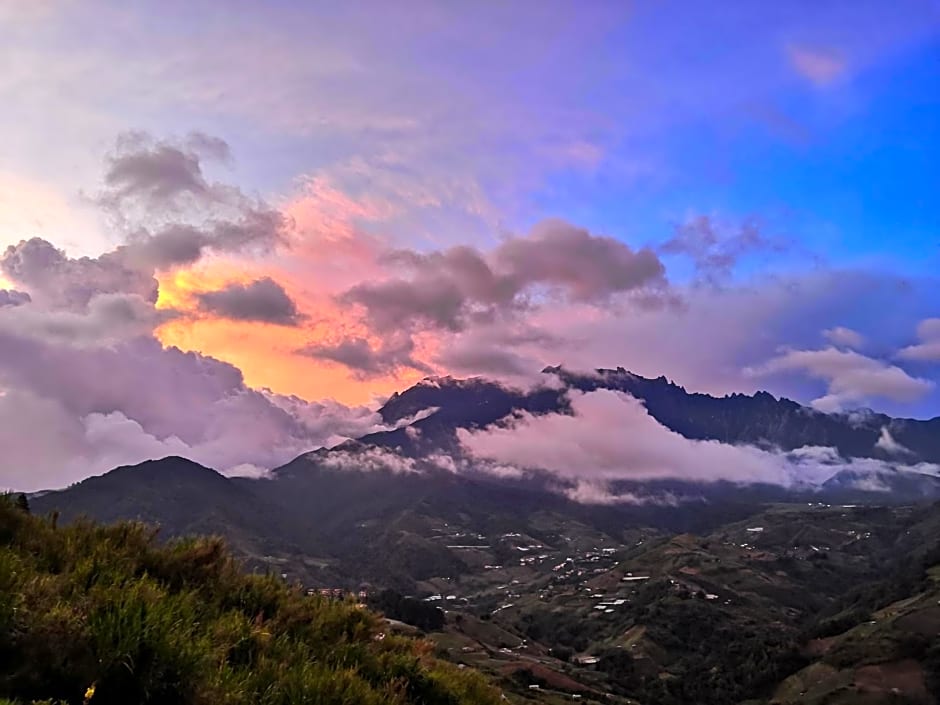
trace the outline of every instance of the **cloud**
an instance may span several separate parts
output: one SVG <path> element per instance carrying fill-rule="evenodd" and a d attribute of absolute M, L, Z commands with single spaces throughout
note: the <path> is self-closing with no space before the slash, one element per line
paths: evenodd
<path fill-rule="evenodd" d="M 415 334 L 432 333 L 438 338 L 488 327 L 499 336 L 495 323 L 525 328 L 524 318 L 533 311 L 572 303 L 605 306 L 623 298 L 643 306 L 670 299 L 665 270 L 655 253 L 647 248 L 636 250 L 612 238 L 595 235 L 560 220 L 539 222 L 525 237 L 510 237 L 488 251 L 462 246 L 428 252 L 392 250 L 379 258 L 391 276 L 352 285 L 335 298 L 340 306 L 354 306 L 362 313 L 362 323 L 385 343 L 377 348 L 360 335 L 326 344 L 320 342 L 303 350 L 304 354 L 339 362 L 367 375 L 407 365 L 414 369 L 431 369 L 413 355 Z M 485 348 L 483 337 L 472 341 L 470 336 L 459 350 L 446 345 L 437 362 L 463 368 L 483 361 L 492 369 L 516 372 L 529 365 L 509 351 L 500 356 Z M 539 332 L 538 339 L 548 339 Z"/>
<path fill-rule="evenodd" d="M 572 413 L 539 415 L 520 413 L 484 429 L 457 431 L 462 447 L 474 458 L 520 469 L 549 471 L 561 480 L 561 491 L 574 500 L 592 504 L 643 503 L 675 504 L 682 499 L 671 495 L 651 496 L 616 489 L 618 481 L 673 479 L 696 483 L 724 481 L 742 484 L 765 483 L 807 490 L 818 486 L 841 471 L 848 471 L 862 478 L 899 470 L 895 465 L 874 459 L 844 459 L 834 448 L 806 447 L 790 452 L 710 441 L 690 440 L 666 428 L 649 415 L 643 403 L 629 395 L 608 390 L 599 390 L 587 393 L 568 391 Z M 925 463 L 901 468 L 916 473 L 936 473 L 940 468 Z"/>
<path fill-rule="evenodd" d="M 287 219 L 279 212 L 262 204 L 245 207 L 231 219 L 209 220 L 198 226 L 175 222 L 152 232 L 144 228 L 134 232 L 126 245 L 118 250 L 125 252 L 129 260 L 154 269 L 166 269 L 181 265 L 190 265 L 208 252 L 220 254 L 231 253 L 267 253 L 278 245 L 286 243 Z"/>
<path fill-rule="evenodd" d="M 236 320 L 253 321 L 291 326 L 295 326 L 301 321 L 301 316 L 294 301 L 290 298 L 282 286 L 269 277 L 264 277 L 247 284 L 233 283 L 219 290 L 205 292 L 197 294 L 200 309 L 205 312 Z"/>
<path fill-rule="evenodd" d="M 634 250 L 623 242 L 609 237 L 599 236 L 560 220 L 546 220 L 535 226 L 528 237 L 507 239 L 493 252 L 495 270 L 503 272 L 518 293 L 532 286 L 545 285 L 558 288 L 566 298 L 575 301 L 592 301 L 603 300 L 614 294 L 651 288 L 656 289 L 665 286 L 665 268 L 653 251 L 646 248 Z"/>
<path fill-rule="evenodd" d="M 482 374 L 500 379 L 519 370 L 536 370 L 559 364 L 578 370 L 621 366 L 650 378 L 665 375 L 690 388 L 716 395 L 764 390 L 805 402 L 821 396 L 825 381 L 800 374 L 753 375 L 753 371 L 767 360 L 779 356 L 782 344 L 798 350 L 817 347 L 821 330 L 843 321 L 887 350 L 906 341 L 912 326 L 929 308 L 930 294 L 937 282 L 897 277 L 888 273 L 820 269 L 810 272 L 773 276 L 764 273 L 724 287 L 672 286 L 682 306 L 641 307 L 555 301 L 540 307 L 530 307 L 516 317 L 473 325 L 456 334 L 441 334 L 429 360 L 460 375 Z M 912 402 L 881 397 L 869 401 L 888 413 L 932 415 L 936 397 L 927 395 Z M 880 315 L 880 311 L 893 311 L 893 315 Z"/>
<path fill-rule="evenodd" d="M 390 264 L 407 271 L 412 275 L 356 285 L 341 295 L 340 302 L 362 305 L 370 323 L 379 330 L 423 326 L 453 331 L 461 330 L 473 320 L 486 320 L 529 304 L 541 297 L 556 295 L 562 299 L 579 302 L 605 300 L 617 293 L 659 291 L 665 288 L 665 268 L 650 249 L 635 250 L 612 238 L 595 235 L 562 221 L 552 220 L 539 223 L 527 237 L 511 237 L 487 253 L 465 246 L 425 254 L 410 250 L 392 252 L 386 258 Z"/>
<path fill-rule="evenodd" d="M 359 376 L 366 378 L 388 373 L 402 367 L 407 367 L 429 375 L 434 369 L 414 358 L 414 343 L 410 337 L 394 336 L 382 343 L 378 348 L 374 348 L 366 339 L 358 337 L 348 338 L 335 343 L 311 343 L 299 349 L 299 354 L 343 365 L 355 371 Z"/>
<path fill-rule="evenodd" d="M 568 479 L 584 479 L 602 482 L 622 479 L 643 480 L 662 478 L 677 478 L 695 482 L 722 480 L 745 483 L 767 482 L 786 486 L 819 478 L 798 476 L 794 468 L 774 454 L 748 446 L 733 446 L 713 441 L 689 440 L 663 426 L 650 416 L 641 402 L 628 395 L 606 389 L 588 393 L 569 392 L 572 414 L 531 415 L 520 414 L 506 426 L 494 426 L 477 431 L 459 430 L 458 437 L 463 447 L 472 455 L 523 468 L 541 468 Z"/>
<path fill-rule="evenodd" d="M 756 222 L 748 221 L 735 228 L 729 228 L 719 223 L 711 216 L 699 215 L 678 226 L 673 236 L 659 247 L 663 254 L 681 254 L 691 258 L 700 277 L 708 283 L 715 284 L 729 280 L 740 259 L 761 252 L 779 252 L 784 248 L 783 244 L 766 237 Z"/>
<path fill-rule="evenodd" d="M 577 503 L 591 505 L 640 505 L 677 506 L 685 499 L 668 492 L 657 493 L 625 492 L 614 490 L 605 482 L 577 479 L 572 485 L 562 488 L 562 494 Z"/>
<path fill-rule="evenodd" d="M 849 328 L 840 326 L 822 331 L 824 336 L 831 344 L 841 347 L 856 349 L 863 347 L 865 343 L 865 338 L 858 332 Z"/>
<path fill-rule="evenodd" d="M 921 321 L 917 328 L 917 333 L 920 343 L 906 347 L 899 351 L 898 358 L 915 361 L 940 361 L 940 318 L 930 318 Z"/>
<path fill-rule="evenodd" d="M 28 293 L 15 290 L 0 289 L 0 307 L 13 306 L 19 306 L 30 302 L 31 298 Z"/>
<path fill-rule="evenodd" d="M 89 302 L 85 311 L 79 312 L 68 310 L 50 310 L 27 304 L 0 310 L 0 331 L 6 331 L 14 335 L 73 345 L 105 346 L 120 341 L 151 334 L 156 326 L 174 317 L 175 311 L 155 309 L 152 303 L 135 294 L 108 293 L 95 295 Z"/>
<path fill-rule="evenodd" d="M 365 447 L 354 450 L 334 450 L 325 454 L 318 454 L 311 456 L 320 464 L 327 468 L 362 472 L 389 471 L 396 473 L 414 473 L 420 471 L 415 460 L 386 449 L 378 447 Z"/>
<path fill-rule="evenodd" d="M 116 205 L 127 199 L 140 199 L 149 208 L 167 208 L 183 196 L 198 200 L 212 199 L 212 188 L 203 175 L 198 151 L 164 141 L 155 141 L 144 133 L 127 133 L 120 138 L 115 152 L 108 157 L 104 180 L 108 190 L 99 197 L 99 201 L 109 205 Z M 216 139 L 214 143 L 201 136 L 195 143 L 209 145 L 211 154 L 228 153 L 228 148 L 224 141 Z"/>
<path fill-rule="evenodd" d="M 823 411 L 838 411 L 849 405 L 865 403 L 872 398 L 885 398 L 897 401 L 912 402 L 929 393 L 935 386 L 932 381 L 912 376 L 899 367 L 852 351 L 831 347 L 819 350 L 789 350 L 759 366 L 751 369 L 749 373 L 760 376 L 785 372 L 803 372 L 815 378 L 825 381 L 828 386 L 828 393 L 812 402 L 813 407 Z"/>
<path fill-rule="evenodd" d="M 202 170 L 204 159 L 226 162 L 232 158 L 227 143 L 220 138 L 202 133 L 192 133 L 182 140 L 157 140 L 145 132 L 131 132 L 119 136 L 114 152 L 107 159 L 104 179 L 105 189 L 94 199 L 113 216 L 114 225 L 124 232 L 126 243 L 117 250 L 128 261 L 141 268 L 160 270 L 193 263 L 207 252 L 234 253 L 255 250 L 263 253 L 287 241 L 288 221 L 284 214 L 259 199 L 250 197 L 233 185 L 209 181 Z"/>
<path fill-rule="evenodd" d="M 456 336 L 441 348 L 435 359 L 437 364 L 457 375 L 487 375 L 505 380 L 521 377 L 545 376 L 538 374 L 545 365 L 515 350 L 521 345 L 547 350 L 562 343 L 561 338 L 522 321 L 514 321 L 507 325 L 480 326 Z"/>
<path fill-rule="evenodd" d="M 912 451 L 894 439 L 888 428 L 882 427 L 879 438 L 876 444 L 876 448 L 882 450 L 891 455 L 907 456 L 914 455 Z"/>
<path fill-rule="evenodd" d="M 164 346 L 154 337 L 156 328 L 181 316 L 172 306 L 187 299 L 160 302 L 157 272 L 195 263 L 207 255 L 262 253 L 284 241 L 288 218 L 233 187 L 208 181 L 202 171 L 203 159 L 230 160 L 225 142 L 203 134 L 193 134 L 180 142 L 157 141 L 145 135 L 125 137 L 108 163 L 107 191 L 100 202 L 114 212 L 122 243 L 97 257 L 71 257 L 44 239 L 34 238 L 8 247 L 0 259 L 0 273 L 21 291 L 2 289 L 3 305 L 0 309 L 0 424 L 5 453 L 0 462 L 0 475 L 13 487 L 28 490 L 56 487 L 118 465 L 171 454 L 183 455 L 225 472 L 255 475 L 317 447 L 386 428 L 375 410 L 328 401 L 312 402 L 248 386 L 239 368 L 209 356 Z M 272 277 L 265 276 L 246 284 L 234 283 L 192 295 L 199 308 L 213 317 L 296 326 L 303 321 L 295 303 Z"/>
<path fill-rule="evenodd" d="M 246 464 L 269 469 L 314 448 L 386 428 L 374 410 L 346 406 L 335 402 L 314 403 L 248 388 L 237 368 L 209 357 L 164 347 L 152 339 L 142 338 L 106 347 L 73 348 L 0 332 L 0 389 L 6 390 L 0 410 L 0 427 L 20 428 L 18 399 L 29 399 L 33 425 L 31 433 L 9 433 L 0 465 L 0 474 L 12 485 L 27 490 L 56 486 L 114 466 L 116 438 L 122 439 L 120 462 L 136 462 L 170 452 L 186 456 L 224 472 Z M 35 455 L 35 461 L 18 467 L 17 460 Z M 89 435 L 94 430 L 110 429 L 107 434 Z"/>
<path fill-rule="evenodd" d="M 152 302 L 157 300 L 156 272 L 194 263 L 207 254 L 241 254 L 266 253 L 287 242 L 288 217 L 258 199 L 249 198 L 234 186 L 207 182 L 202 172 L 202 154 L 227 160 L 229 147 L 220 139 L 196 132 L 179 144 L 155 140 L 144 132 L 119 137 L 117 151 L 109 158 L 104 182 L 110 187 L 96 199 L 115 216 L 115 224 L 123 241 L 112 250 L 95 257 L 72 258 L 50 242 L 36 237 L 9 246 L 0 259 L 0 272 L 27 291 L 40 305 L 81 311 L 95 294 L 132 293 Z"/>
<path fill-rule="evenodd" d="M 40 238 L 33 238 L 8 247 L 0 260 L 0 270 L 15 283 L 27 290 L 35 303 L 58 309 L 82 310 L 95 295 L 116 293 L 135 294 L 146 300 L 155 302 L 157 297 L 157 283 L 152 272 L 133 266 L 120 249 L 94 258 L 89 257 L 71 258 L 52 244 Z"/>
<path fill-rule="evenodd" d="M 786 48 L 787 56 L 792 67 L 802 76 L 818 86 L 826 86 L 838 79 L 846 72 L 847 66 L 845 59 L 833 50 L 820 47 L 813 47 L 795 44 L 789 44 Z"/>

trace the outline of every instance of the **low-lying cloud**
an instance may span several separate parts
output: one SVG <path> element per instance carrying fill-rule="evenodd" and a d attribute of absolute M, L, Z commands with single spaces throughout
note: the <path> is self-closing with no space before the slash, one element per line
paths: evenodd
<path fill-rule="evenodd" d="M 591 503 L 637 502 L 637 496 L 628 494 L 620 498 L 607 485 L 620 480 L 648 480 L 671 479 L 696 483 L 722 481 L 744 484 L 765 483 L 786 487 L 814 488 L 841 470 L 851 470 L 866 474 L 892 470 L 891 464 L 871 459 L 843 459 L 831 448 L 803 448 L 788 453 L 749 445 L 733 445 L 711 440 L 692 440 L 668 429 L 650 415 L 641 401 L 621 392 L 599 390 L 587 393 L 570 391 L 571 414 L 538 415 L 519 413 L 504 423 L 477 430 L 458 429 L 460 444 L 473 457 L 519 468 L 547 471 L 572 484 L 568 490 L 572 498 Z M 922 464 L 911 469 L 916 472 L 935 473 L 939 468 Z"/>

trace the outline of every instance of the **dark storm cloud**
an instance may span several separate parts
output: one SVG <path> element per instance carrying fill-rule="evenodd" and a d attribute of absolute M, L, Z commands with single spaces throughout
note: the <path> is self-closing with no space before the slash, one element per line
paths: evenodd
<path fill-rule="evenodd" d="M 201 311 L 236 320 L 255 321 L 290 326 L 296 326 L 301 318 L 295 303 L 280 285 L 270 278 L 266 277 L 247 284 L 233 283 L 219 290 L 202 293 L 197 295 Z"/>

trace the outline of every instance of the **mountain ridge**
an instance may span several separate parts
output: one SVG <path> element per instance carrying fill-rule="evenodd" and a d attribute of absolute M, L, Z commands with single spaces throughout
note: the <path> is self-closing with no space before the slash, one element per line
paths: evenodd
<path fill-rule="evenodd" d="M 571 391 L 587 393 L 603 389 L 629 394 L 643 402 L 647 412 L 663 426 L 691 440 L 716 440 L 723 443 L 768 446 L 789 452 L 806 446 L 835 448 L 843 458 L 868 458 L 908 465 L 921 462 L 940 465 L 940 417 L 924 420 L 891 417 L 878 412 L 828 414 L 761 390 L 751 395 L 735 393 L 721 397 L 690 391 L 662 376 L 653 379 L 634 374 L 623 368 L 597 370 L 592 374 L 571 372 L 561 367 L 547 367 L 542 371 L 559 379 L 560 386 L 541 386 L 528 391 L 515 389 L 484 378 L 461 380 L 447 377 L 429 378 L 391 397 L 378 411 L 386 423 L 396 423 L 433 408 L 435 412 L 409 425 L 421 432 L 421 442 L 410 436 L 404 428 L 370 434 L 359 439 L 363 443 L 399 448 L 406 454 L 419 453 L 434 444 L 447 449 L 458 447 L 452 431 L 457 428 L 480 428 L 497 422 L 511 414 L 523 411 L 535 414 L 571 412 L 567 394 Z M 887 433 L 891 444 L 882 442 Z"/>

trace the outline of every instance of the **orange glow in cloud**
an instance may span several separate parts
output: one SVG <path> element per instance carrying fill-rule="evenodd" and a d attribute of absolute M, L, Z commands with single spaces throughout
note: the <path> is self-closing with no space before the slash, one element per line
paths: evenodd
<path fill-rule="evenodd" d="M 331 398 L 349 404 L 367 404 L 376 396 L 387 395 L 417 381 L 422 375 L 411 370 L 378 378 L 359 379 L 343 366 L 296 353 L 298 349 L 316 342 L 335 343 L 337 331 L 349 330 L 348 322 L 342 320 L 341 312 L 330 303 L 319 301 L 319 308 L 313 309 L 303 300 L 295 296 L 299 308 L 308 318 L 296 328 L 256 322 L 228 320 L 200 313 L 194 303 L 193 293 L 218 288 L 190 271 L 161 279 L 160 307 L 172 307 L 191 314 L 164 324 L 156 332 L 158 339 L 165 345 L 202 353 L 233 364 L 242 370 L 247 385 L 312 400 Z M 244 279 L 244 269 L 235 276 L 217 278 L 218 286 Z M 194 284 L 200 288 L 186 288 Z"/>
<path fill-rule="evenodd" d="M 157 308 L 178 310 L 186 314 L 161 326 L 155 333 L 162 344 L 209 355 L 239 367 L 248 385 L 311 400 L 330 398 L 349 404 L 363 404 L 409 386 L 425 375 L 413 370 L 402 370 L 390 375 L 360 379 L 344 366 L 299 354 L 295 351 L 311 344 L 335 344 L 347 337 L 363 337 L 377 347 L 381 343 L 349 311 L 340 309 L 333 296 L 359 280 L 384 276 L 375 254 L 383 248 L 378 239 L 360 232 L 351 222 L 358 218 L 368 220 L 381 214 L 379 209 L 357 203 L 321 182 L 307 183 L 302 195 L 282 208 L 294 224 L 290 249 L 261 262 L 238 259 L 208 259 L 190 269 L 158 274 L 160 290 Z M 281 284 L 305 318 L 294 328 L 258 322 L 226 320 L 199 310 L 196 295 L 235 283 L 247 284 L 261 277 L 269 277 Z M 429 339 L 422 343 L 427 352 L 435 343 Z"/>

